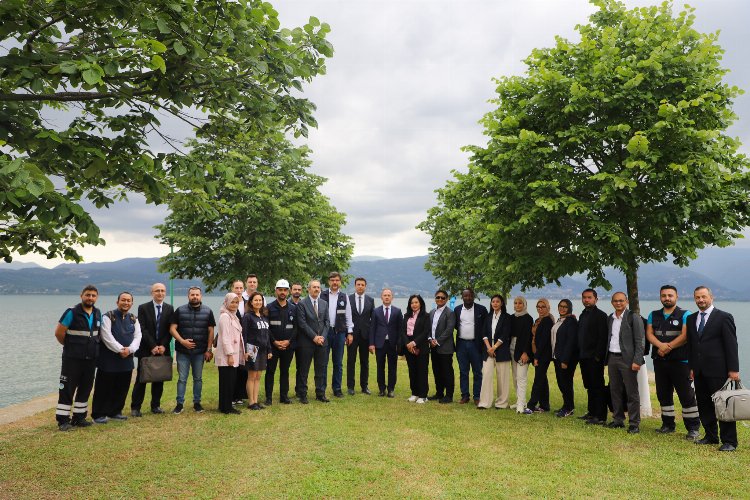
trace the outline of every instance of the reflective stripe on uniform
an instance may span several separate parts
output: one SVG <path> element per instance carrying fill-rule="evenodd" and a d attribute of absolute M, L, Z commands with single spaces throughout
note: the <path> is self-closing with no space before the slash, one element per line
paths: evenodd
<path fill-rule="evenodd" d="M 98 335 L 98 331 L 94 331 L 92 335 L 89 331 L 72 330 L 68 330 L 67 333 L 68 335 L 79 336 L 83 336 L 87 337 L 92 336 L 96 336 Z"/>
<path fill-rule="evenodd" d="M 57 409 L 60 410 L 69 410 L 73 407 L 71 405 L 61 404 L 63 403 L 58 403 L 57 405 Z"/>
<path fill-rule="evenodd" d="M 269 324 L 273 326 L 279 326 L 281 325 L 281 321 L 277 320 L 273 320 L 269 321 Z"/>
<path fill-rule="evenodd" d="M 661 406 L 662 414 L 665 416 L 670 416 L 674 417 L 675 415 L 675 409 L 674 405 L 670 405 L 672 406 Z"/>
<path fill-rule="evenodd" d="M 56 415 L 63 416 L 68 416 L 70 412 L 70 410 L 65 410 L 57 409 L 55 413 Z"/>
<path fill-rule="evenodd" d="M 699 416 L 698 407 L 696 406 L 692 406 L 694 407 L 683 408 L 682 413 L 683 418 L 696 418 Z"/>
<path fill-rule="evenodd" d="M 291 324 L 287 324 L 285 328 L 288 329 L 292 329 L 295 327 Z"/>

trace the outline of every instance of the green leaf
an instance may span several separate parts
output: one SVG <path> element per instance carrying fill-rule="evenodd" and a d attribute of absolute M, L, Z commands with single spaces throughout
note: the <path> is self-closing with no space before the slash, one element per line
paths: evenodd
<path fill-rule="evenodd" d="M 94 85 L 101 82 L 101 75 L 96 69 L 90 68 L 82 72 L 82 77 L 86 83 L 90 85 Z"/>
<path fill-rule="evenodd" d="M 150 61 L 150 67 L 153 69 L 157 69 L 161 71 L 162 73 L 166 73 L 166 65 L 164 60 L 161 56 L 157 55 L 153 55 Z"/>
<path fill-rule="evenodd" d="M 171 33 L 171 30 L 168 25 L 166 21 L 162 18 L 158 18 L 156 22 L 159 30 L 161 34 L 167 34 Z"/>
<path fill-rule="evenodd" d="M 183 45 L 181 41 L 177 40 L 173 43 L 173 45 L 172 46 L 176 54 L 180 55 L 181 56 L 187 53 L 187 48 Z"/>

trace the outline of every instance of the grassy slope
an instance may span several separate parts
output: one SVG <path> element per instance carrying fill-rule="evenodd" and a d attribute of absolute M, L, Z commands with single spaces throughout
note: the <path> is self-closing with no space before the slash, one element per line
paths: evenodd
<path fill-rule="evenodd" d="M 506 496 L 529 495 L 547 497 L 726 497 L 749 496 L 750 430 L 739 423 L 740 450 L 733 454 L 719 453 L 714 446 L 700 447 L 684 441 L 681 425 L 675 435 L 661 436 L 654 433 L 661 420 L 652 418 L 643 420 L 641 436 L 629 436 L 623 431 L 587 426 L 576 418 L 558 419 L 549 414 L 521 416 L 510 410 L 477 411 L 473 405 L 408 404 L 408 379 L 405 361 L 400 361 L 396 400 L 358 394 L 326 405 L 313 401 L 308 405 L 275 405 L 261 412 L 244 411 L 241 416 L 225 416 L 216 412 L 217 376 L 213 363 L 204 370 L 204 405 L 211 410 L 196 415 L 190 407 L 181 415 L 157 415 L 62 433 L 56 431 L 53 410 L 0 428 L 0 497 L 48 497 L 62 495 L 72 497 L 250 496 L 255 497 L 405 497 Z M 163 408 L 172 409 L 175 383 L 166 384 Z M 579 409 L 585 407 L 585 396 L 578 379 L 575 393 Z M 561 406 L 551 370 L 552 408 Z M 376 386 L 373 366 L 370 386 Z"/>

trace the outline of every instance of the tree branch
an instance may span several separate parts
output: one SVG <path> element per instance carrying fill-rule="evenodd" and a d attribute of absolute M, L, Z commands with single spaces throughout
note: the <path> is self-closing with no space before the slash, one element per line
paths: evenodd
<path fill-rule="evenodd" d="M 56 17 L 51 19 L 46 23 L 45 23 L 37 29 L 31 32 L 27 38 L 24 46 L 24 50 L 28 52 L 32 52 L 32 44 L 36 37 L 45 29 L 63 20 L 68 14 L 66 12 Z"/>

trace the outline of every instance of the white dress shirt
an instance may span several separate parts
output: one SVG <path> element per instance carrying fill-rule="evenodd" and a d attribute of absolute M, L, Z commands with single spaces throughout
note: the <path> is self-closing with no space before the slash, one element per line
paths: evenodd
<path fill-rule="evenodd" d="M 619 343 L 621 326 L 624 314 L 624 310 L 623 313 L 618 317 L 616 312 L 612 313 L 611 317 L 613 318 L 612 322 L 611 331 L 611 336 L 609 346 L 609 352 L 617 353 L 621 353 L 620 341 Z"/>
<path fill-rule="evenodd" d="M 346 304 L 345 307 L 345 318 L 347 331 L 350 335 L 353 331 L 354 326 L 353 324 L 351 308 L 346 294 L 341 291 L 333 292 L 330 288 L 328 292 L 329 302 L 329 315 L 330 327 L 334 329 L 338 306 L 338 302 L 339 296 L 343 296 Z"/>
<path fill-rule="evenodd" d="M 114 337 L 111 330 L 111 321 L 107 315 L 102 315 L 101 334 L 101 340 L 109 350 L 115 353 L 120 353 L 124 347 L 128 347 L 131 354 L 134 354 L 139 348 L 142 335 L 139 322 L 136 320 L 134 324 L 135 329 L 132 343 L 128 346 L 121 345 Z"/>
<path fill-rule="evenodd" d="M 473 306 L 468 309 L 464 306 L 462 306 L 460 322 L 459 329 L 459 338 L 465 340 L 474 340 L 475 336 L 475 330 L 474 311 Z"/>
<path fill-rule="evenodd" d="M 713 303 L 712 305 L 708 307 L 705 311 L 702 311 L 698 310 L 697 313 L 696 322 L 695 324 L 696 328 L 696 332 L 698 331 L 701 321 L 701 313 L 705 313 L 704 328 L 708 320 L 711 313 L 714 309 Z"/>
<path fill-rule="evenodd" d="M 444 304 L 442 307 L 436 308 L 433 317 L 431 329 L 431 335 L 430 339 L 436 339 L 436 331 L 437 325 L 442 314 L 446 307 Z"/>

